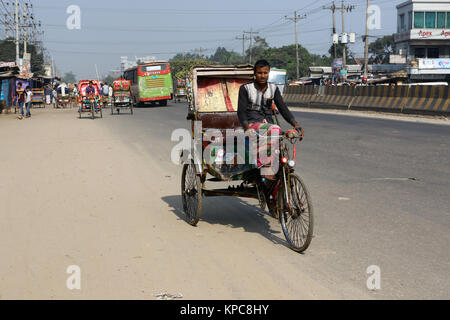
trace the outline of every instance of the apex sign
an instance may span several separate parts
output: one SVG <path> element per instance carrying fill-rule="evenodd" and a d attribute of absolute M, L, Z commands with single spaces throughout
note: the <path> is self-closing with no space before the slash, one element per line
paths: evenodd
<path fill-rule="evenodd" d="M 417 34 L 418 35 L 418 38 L 437 39 L 445 39 L 449 37 L 450 37 L 450 30 L 444 30 L 444 29 L 440 31 L 436 30 L 419 30 Z M 412 39 L 417 38 L 417 37 L 414 37 L 414 30 L 412 30 L 411 33 L 411 37 Z"/>

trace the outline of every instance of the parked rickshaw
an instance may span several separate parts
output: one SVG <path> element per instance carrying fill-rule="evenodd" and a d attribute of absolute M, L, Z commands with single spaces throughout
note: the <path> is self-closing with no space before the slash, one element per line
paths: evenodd
<path fill-rule="evenodd" d="M 78 84 L 79 100 L 78 98 L 79 106 L 79 118 L 81 119 L 83 113 L 89 113 L 92 119 L 95 119 L 95 114 L 99 113 L 101 118 L 103 117 L 102 112 L 102 98 L 100 94 L 100 86 L 98 82 L 92 79 L 93 85 L 94 90 L 95 88 L 95 94 L 86 95 L 86 89 L 89 85 L 90 80 L 81 80 Z M 96 104 L 96 109 L 95 107 Z"/>
<path fill-rule="evenodd" d="M 42 88 L 33 88 L 32 91 L 32 105 L 34 108 L 39 107 L 45 107 L 44 102 L 44 89 Z"/>
<path fill-rule="evenodd" d="M 200 218 L 203 197 L 230 196 L 257 199 L 262 210 L 271 205 L 270 214 L 279 221 L 288 244 L 293 251 L 302 252 L 309 247 L 313 235 L 313 208 L 309 193 L 302 179 L 295 173 L 296 143 L 303 139 L 303 135 L 293 129 L 274 138 L 279 140 L 279 149 L 273 153 L 279 164 L 276 178 L 269 190 L 265 180 L 255 162 L 250 161 L 250 155 L 252 151 L 250 139 L 246 137 L 237 116 L 238 94 L 241 85 L 252 81 L 254 72 L 251 65 L 244 66 L 205 66 L 192 68 L 190 81 L 192 96 L 187 98 L 190 102 L 187 120 L 192 120 L 192 148 L 181 152 L 183 167 L 181 183 L 181 197 L 186 220 L 191 225 L 196 226 Z M 211 189 L 206 185 L 215 182 L 241 183 L 227 188 Z M 245 152 L 237 150 L 235 141 L 245 141 Z M 274 109 L 273 122 L 278 124 L 277 114 Z M 241 130 L 241 136 L 237 135 L 235 130 Z M 267 136 L 259 136 L 258 139 L 267 139 Z"/>
<path fill-rule="evenodd" d="M 182 99 L 186 99 L 187 95 L 186 84 L 186 80 L 177 80 L 176 85 L 175 100 L 174 98 L 175 103 L 180 102 L 181 102 Z"/>
<path fill-rule="evenodd" d="M 133 114 L 133 104 L 131 98 L 131 86 L 130 81 L 120 78 L 122 79 L 115 80 L 112 87 L 113 89 L 112 103 L 111 110 L 111 114 L 113 115 L 115 110 L 119 114 L 121 109 L 129 109 L 131 114 Z"/>

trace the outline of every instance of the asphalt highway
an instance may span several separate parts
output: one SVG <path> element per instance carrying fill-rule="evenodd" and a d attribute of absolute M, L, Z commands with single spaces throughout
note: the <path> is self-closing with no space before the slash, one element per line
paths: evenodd
<path fill-rule="evenodd" d="M 293 112 L 305 131 L 305 140 L 298 145 L 297 171 L 304 179 L 310 190 L 315 211 L 315 236 L 310 248 L 303 256 L 279 248 L 285 259 L 315 279 L 325 282 L 332 290 L 339 292 L 343 283 L 366 290 L 367 267 L 374 265 L 379 266 L 381 271 L 381 290 L 370 292 L 372 297 L 389 298 L 449 298 L 450 242 L 450 126 L 405 122 L 387 119 L 374 119 L 328 114 Z M 189 122 L 185 120 L 187 104 L 172 104 L 168 107 L 138 108 L 135 117 L 120 116 L 114 121 L 105 121 L 101 123 L 118 134 L 125 143 L 139 146 L 140 151 L 158 159 L 164 167 L 174 175 L 176 188 L 164 198 L 179 209 L 179 188 L 181 168 L 170 163 L 170 152 L 175 143 L 170 143 L 170 135 L 175 128 L 189 128 Z M 269 238 L 253 250 L 264 252 L 267 247 L 285 243 L 279 226 L 276 233 L 269 232 L 263 221 L 269 218 L 258 216 L 256 207 L 243 206 L 241 199 L 209 198 L 204 201 L 204 208 L 198 230 L 206 224 L 228 225 Z M 241 215 L 250 216 L 254 213 L 254 221 L 242 220 Z M 232 209 L 225 207 L 224 203 L 230 205 Z"/>

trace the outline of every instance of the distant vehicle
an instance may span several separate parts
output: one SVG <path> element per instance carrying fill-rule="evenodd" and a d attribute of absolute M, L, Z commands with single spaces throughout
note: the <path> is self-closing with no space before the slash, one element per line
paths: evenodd
<path fill-rule="evenodd" d="M 176 81 L 176 85 L 177 87 L 175 93 L 175 102 L 181 102 L 181 99 L 186 99 L 187 95 L 186 84 L 186 80 L 181 79 Z"/>
<path fill-rule="evenodd" d="M 131 81 L 131 90 L 133 102 L 136 105 L 147 103 L 153 104 L 157 102 L 162 106 L 167 106 L 167 101 L 173 99 L 173 84 L 170 66 L 168 62 L 153 62 L 134 67 L 126 70 L 124 73 L 125 79 Z"/>
<path fill-rule="evenodd" d="M 133 114 L 133 105 L 131 101 L 130 81 L 121 78 L 114 81 L 112 86 L 113 90 L 113 96 L 111 110 L 111 115 L 113 115 L 115 111 L 120 115 L 120 109 L 129 109 L 131 114 Z"/>
<path fill-rule="evenodd" d="M 90 113 L 92 119 L 96 119 L 95 118 L 96 113 L 100 113 L 100 117 L 103 118 L 102 111 L 102 98 L 100 94 L 100 83 L 95 80 L 81 80 L 78 84 L 78 91 L 80 95 L 78 100 L 80 104 L 79 111 L 78 109 L 79 115 L 80 120 L 83 113 Z M 86 94 L 86 89 L 91 81 L 95 92 L 90 94 Z"/>
<path fill-rule="evenodd" d="M 270 70 L 268 82 L 271 83 L 276 84 L 279 89 L 282 94 L 285 86 L 286 86 L 287 80 L 287 70 L 283 69 L 271 68 Z"/>

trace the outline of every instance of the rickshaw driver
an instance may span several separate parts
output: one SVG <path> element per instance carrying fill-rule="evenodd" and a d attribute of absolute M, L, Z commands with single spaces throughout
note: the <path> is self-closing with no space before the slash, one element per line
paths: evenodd
<path fill-rule="evenodd" d="M 274 102 L 284 119 L 303 135 L 303 131 L 299 126 L 295 118 L 289 110 L 282 97 L 279 88 L 274 84 L 268 82 L 270 68 L 270 64 L 265 60 L 258 60 L 254 67 L 254 82 L 246 84 L 241 86 L 239 91 L 238 110 L 238 117 L 247 134 L 254 136 L 257 132 L 262 135 L 281 135 L 281 129 L 278 125 L 272 124 L 272 102 Z M 269 158 L 269 163 L 262 163 L 259 153 L 270 150 L 270 139 L 266 139 L 267 142 L 262 144 L 258 147 L 258 167 L 269 167 L 273 170 L 269 170 L 271 174 L 264 174 L 263 176 L 267 181 L 266 187 L 270 188 L 269 183 L 275 180 L 276 171 L 272 168 L 273 154 Z"/>
<path fill-rule="evenodd" d="M 89 83 L 89 86 L 87 87 L 85 92 L 87 97 L 92 97 L 94 100 L 94 107 L 96 112 L 98 111 L 97 104 L 97 100 L 95 98 L 95 88 L 93 87 L 93 83 L 91 80 Z"/>

